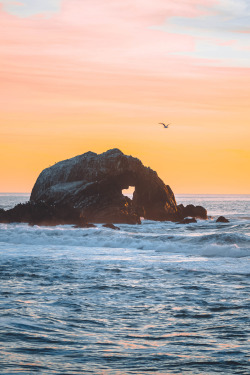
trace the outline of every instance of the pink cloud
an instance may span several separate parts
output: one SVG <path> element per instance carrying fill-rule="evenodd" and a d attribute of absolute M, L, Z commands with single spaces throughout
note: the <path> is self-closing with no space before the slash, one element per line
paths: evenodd
<path fill-rule="evenodd" d="M 222 72 L 211 67 L 197 66 L 197 58 L 174 55 L 178 52 L 193 51 L 195 47 L 194 38 L 186 35 L 170 34 L 157 30 L 152 30 L 150 27 L 175 14 L 184 15 L 188 17 L 197 17 L 204 11 L 198 5 L 204 5 L 212 2 L 195 0 L 174 2 L 167 0 L 157 0 L 153 2 L 148 0 L 128 1 L 124 2 L 111 0 L 103 2 L 99 0 L 65 0 L 62 4 L 61 12 L 46 20 L 38 16 L 22 19 L 0 11 L 0 22 L 2 30 L 0 37 L 0 47 L 2 95 L 8 101 L 10 97 L 16 97 L 15 105 L 25 111 L 32 102 L 33 106 L 59 106 L 63 104 L 62 97 L 65 103 L 94 102 L 100 100 L 125 101 L 133 100 L 128 94 L 148 89 L 161 92 L 165 95 L 174 96 L 173 89 L 171 94 L 165 94 L 164 90 L 168 90 L 169 82 L 176 78 L 176 86 L 181 86 L 181 80 L 185 77 L 219 76 Z M 173 99 L 178 103 L 178 97 Z M 4 103 L 3 110 L 7 109 Z"/>
<path fill-rule="evenodd" d="M 204 4 L 208 2 L 195 0 L 174 2 L 165 0 L 160 0 L 152 2 L 147 0 L 129 1 L 125 2 L 111 0 L 103 2 L 99 0 L 86 1 L 74 0 L 65 0 L 61 12 L 48 19 L 44 19 L 34 15 L 28 19 L 19 19 L 1 12 L 0 16 L 1 24 L 4 29 L 5 38 L 12 38 L 19 42 L 22 49 L 29 48 L 31 53 L 42 44 L 47 44 L 47 51 L 50 52 L 50 48 L 60 54 L 64 48 L 65 53 L 71 52 L 78 56 L 83 55 L 82 48 L 88 48 L 89 59 L 96 59 L 100 56 L 106 60 L 108 52 L 116 47 L 122 58 L 126 56 L 142 56 L 157 53 L 161 56 L 179 50 L 192 48 L 192 37 L 167 35 L 157 31 L 150 30 L 150 26 L 160 22 L 175 14 L 193 17 L 203 13 L 197 8 L 197 4 Z M 114 52 L 114 61 L 118 59 L 118 54 Z"/>
<path fill-rule="evenodd" d="M 45 67 L 49 68 L 49 62 L 58 61 L 58 69 L 62 68 L 65 61 L 65 72 L 71 63 L 79 69 L 85 68 L 91 64 L 98 65 L 100 69 L 134 69 L 145 70 L 164 69 L 166 63 L 171 65 L 169 54 L 174 52 L 193 49 L 193 42 L 192 37 L 180 35 L 169 35 L 160 31 L 151 30 L 150 26 L 165 19 L 168 14 L 178 12 L 179 6 L 171 6 L 172 2 L 159 0 L 153 5 L 148 1 L 137 1 L 135 7 L 134 2 L 105 1 L 105 5 L 102 1 L 89 0 L 85 1 L 70 0 L 63 3 L 62 12 L 46 20 L 38 16 L 22 19 L 0 12 L 0 21 L 3 32 L 0 36 L 1 44 L 0 51 L 4 60 L 14 59 L 16 65 L 26 64 L 29 69 L 34 69 L 33 73 L 37 71 L 38 67 L 43 71 Z M 190 16 L 194 14 L 196 8 L 189 7 Z M 187 13 L 186 5 L 183 11 Z M 34 67 L 34 63 L 38 65 Z"/>

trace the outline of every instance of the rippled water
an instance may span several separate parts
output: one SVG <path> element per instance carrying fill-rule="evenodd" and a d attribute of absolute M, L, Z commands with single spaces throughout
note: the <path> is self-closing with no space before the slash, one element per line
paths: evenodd
<path fill-rule="evenodd" d="M 140 225 L 120 225 L 121 231 L 113 231 L 100 225 L 96 228 L 76 229 L 71 226 L 43 227 L 20 224 L 0 225 L 0 276 L 1 288 L 0 311 L 0 374 L 211 374 L 249 374 L 249 324 L 250 196 L 177 196 L 178 202 L 200 204 L 208 208 L 208 214 L 215 218 L 221 214 L 231 219 L 229 224 L 217 224 L 214 218 L 185 226 L 172 223 L 145 221 Z M 25 201 L 29 196 L 0 195 L 0 207 L 8 208 L 20 201 Z"/>

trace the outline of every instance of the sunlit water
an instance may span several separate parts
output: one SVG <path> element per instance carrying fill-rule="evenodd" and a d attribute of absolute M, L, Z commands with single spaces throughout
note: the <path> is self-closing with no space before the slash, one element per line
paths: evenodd
<path fill-rule="evenodd" d="M 145 221 L 140 225 L 119 225 L 121 231 L 115 231 L 105 228 L 76 229 L 71 226 L 43 227 L 20 224 L 0 224 L 0 273 L 1 291 L 0 314 L 0 374 L 199 374 L 249 374 L 249 322 L 250 196 L 177 196 L 178 203 L 204 205 L 212 219 L 184 226 L 173 223 Z M 0 207 L 9 208 L 17 203 L 28 199 L 28 195 L 0 195 Z M 214 221 L 221 214 L 230 219 L 229 224 L 219 224 Z"/>

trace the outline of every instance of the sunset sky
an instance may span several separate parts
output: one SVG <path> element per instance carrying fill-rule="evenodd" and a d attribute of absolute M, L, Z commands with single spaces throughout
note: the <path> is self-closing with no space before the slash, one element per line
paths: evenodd
<path fill-rule="evenodd" d="M 0 192 L 30 192 L 40 171 L 56 162 L 88 151 L 103 152 L 110 148 L 120 148 L 123 152 L 140 158 L 144 164 L 157 171 L 158 175 L 177 193 L 250 193 L 250 4 L 247 0 L 30 0 L 0 0 L 0 168 Z M 159 122 L 171 123 L 170 129 L 163 129 Z"/>

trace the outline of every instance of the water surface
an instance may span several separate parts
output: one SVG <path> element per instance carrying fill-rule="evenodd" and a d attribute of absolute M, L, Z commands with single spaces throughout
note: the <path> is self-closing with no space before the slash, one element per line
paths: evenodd
<path fill-rule="evenodd" d="M 0 374 L 191 374 L 249 374 L 249 324 L 250 196 L 177 196 L 178 203 L 204 205 L 212 219 L 184 226 L 173 223 L 145 221 L 140 225 L 120 225 L 121 231 L 113 231 L 100 225 L 95 228 L 77 229 L 70 226 L 42 227 L 23 224 L 0 224 L 0 278 L 1 286 L 0 309 Z M 17 202 L 27 200 L 29 196 L 1 195 L 0 200 L 1 207 L 9 208 Z M 215 218 L 221 214 L 231 219 L 229 224 L 216 223 Z"/>

